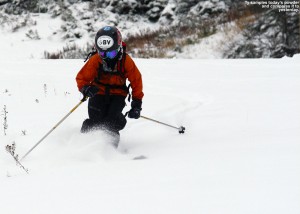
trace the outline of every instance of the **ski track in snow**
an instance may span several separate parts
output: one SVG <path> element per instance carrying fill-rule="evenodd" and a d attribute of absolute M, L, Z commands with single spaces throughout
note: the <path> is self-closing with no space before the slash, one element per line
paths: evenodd
<path fill-rule="evenodd" d="M 174 60 L 136 59 L 137 64 L 143 75 L 145 97 L 143 101 L 143 115 L 178 127 L 182 125 L 186 127 L 186 133 L 181 135 L 176 130 L 142 119 L 128 121 L 126 128 L 122 131 L 120 147 L 116 150 L 108 143 L 110 137 L 104 132 L 95 132 L 85 135 L 80 133 L 81 122 L 87 117 L 87 101 L 74 112 L 36 148 L 26 158 L 22 163 L 30 170 L 28 175 L 16 165 L 13 159 L 4 149 L 7 144 L 17 143 L 16 153 L 22 156 L 34 145 L 64 116 L 80 101 L 81 96 L 76 87 L 75 76 L 83 64 L 83 60 L 37 60 L 1 61 L 0 66 L 0 106 L 1 110 L 0 145 L 0 213 L 10 214 L 21 213 L 39 214 L 70 213 L 214 213 L 230 214 L 235 213 L 243 214 L 247 213 L 298 214 L 300 209 L 300 152 L 300 110 L 299 94 L 300 90 L 300 58 L 298 54 L 294 58 L 243 60 Z M 3 126 L 3 108 L 5 104 L 7 108 L 7 128 L 5 137 Z M 142 155 L 148 158 L 139 160 L 132 159 Z"/>

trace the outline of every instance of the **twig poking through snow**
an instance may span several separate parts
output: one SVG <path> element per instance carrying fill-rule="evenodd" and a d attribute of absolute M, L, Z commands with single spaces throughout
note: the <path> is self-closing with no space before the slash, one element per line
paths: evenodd
<path fill-rule="evenodd" d="M 3 110 L 4 113 L 2 114 L 3 116 L 3 121 L 4 119 L 3 125 L 4 135 L 6 135 L 6 130 L 8 129 L 7 118 L 7 113 L 8 115 L 7 109 L 5 104 Z"/>
<path fill-rule="evenodd" d="M 14 159 L 16 162 L 17 166 L 18 166 L 23 169 L 26 173 L 29 173 L 28 169 L 25 168 L 20 162 L 18 158 L 18 155 L 16 154 L 15 153 L 16 146 L 14 142 L 12 145 L 6 145 L 6 151 L 11 154 Z"/>

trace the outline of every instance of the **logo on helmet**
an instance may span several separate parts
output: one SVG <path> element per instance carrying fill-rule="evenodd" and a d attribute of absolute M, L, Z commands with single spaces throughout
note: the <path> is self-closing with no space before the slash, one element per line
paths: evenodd
<path fill-rule="evenodd" d="M 98 38 L 97 41 L 97 46 L 102 49 L 105 50 L 106 50 L 111 47 L 113 46 L 114 42 L 114 41 L 111 37 L 107 36 L 102 36 Z"/>

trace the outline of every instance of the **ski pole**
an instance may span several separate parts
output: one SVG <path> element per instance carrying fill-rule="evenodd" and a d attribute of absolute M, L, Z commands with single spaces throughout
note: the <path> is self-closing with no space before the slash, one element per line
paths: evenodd
<path fill-rule="evenodd" d="M 33 151 L 32 150 L 36 148 L 47 136 L 51 133 L 72 113 L 85 101 L 86 101 L 87 97 L 85 97 L 87 96 L 83 97 L 81 101 L 65 116 L 52 128 L 49 132 L 45 135 L 30 149 L 20 160 L 21 161 L 27 156 L 28 156 L 29 153 Z"/>
<path fill-rule="evenodd" d="M 143 116 L 139 116 L 142 118 L 153 122 L 167 126 L 178 130 L 180 134 L 186 133 L 185 132 L 185 127 L 182 126 L 178 127 L 173 126 L 159 121 L 152 119 L 148 117 Z"/>

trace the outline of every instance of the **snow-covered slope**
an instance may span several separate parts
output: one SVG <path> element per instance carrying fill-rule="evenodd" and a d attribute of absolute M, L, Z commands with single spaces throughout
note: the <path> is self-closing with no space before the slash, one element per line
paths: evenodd
<path fill-rule="evenodd" d="M 182 58 L 271 58 L 280 58 L 284 56 L 292 56 L 299 52 L 299 9 L 297 9 L 296 1 L 291 1 L 286 5 L 296 6 L 285 13 L 276 9 L 262 8 L 254 4 L 247 4 L 243 1 L 227 0 L 203 0 L 199 1 L 173 0 L 158 0 L 146 1 L 126 0 L 122 1 L 114 0 L 89 1 L 83 0 L 71 0 L 57 1 L 53 0 L 33 1 L 12 1 L 0 0 L 0 39 L 5 45 L 0 48 L 0 57 L 13 57 L 8 54 L 7 49 L 13 49 L 16 55 L 21 54 L 29 58 L 59 58 L 74 59 L 82 58 L 90 51 L 96 32 L 105 25 L 117 26 L 121 31 L 125 40 L 134 41 L 127 48 L 135 57 L 152 58 L 171 58 L 175 57 Z M 216 37 L 221 42 L 213 43 Z M 191 55 L 189 51 L 196 53 Z"/>
<path fill-rule="evenodd" d="M 81 123 L 87 116 L 87 102 L 83 104 L 22 162 L 29 170 L 29 175 L 15 165 L 14 159 L 4 150 L 7 144 L 17 143 L 16 153 L 22 156 L 65 115 L 80 101 L 81 96 L 76 87 L 75 76 L 83 64 L 82 60 L 9 60 L 0 62 L 0 105 L 1 111 L 0 144 L 0 213 L 10 214 L 25 213 L 36 214 L 87 213 L 176 213 L 243 214 L 247 213 L 266 214 L 299 213 L 300 207 L 300 143 L 300 103 L 299 99 L 300 85 L 300 59 L 298 55 L 293 58 L 285 58 L 278 60 L 149 60 L 135 59 L 143 75 L 145 96 L 142 114 L 147 116 L 177 126 L 184 125 L 187 129 L 185 134 L 181 135 L 174 130 L 143 119 L 129 120 L 126 128 L 122 131 L 120 148 L 116 151 L 107 143 L 108 137 L 105 133 L 99 132 L 84 135 L 79 133 Z M 4 106 L 6 106 L 8 127 L 4 131 Z M 143 155 L 148 159 L 132 160 L 132 157 Z"/>
<path fill-rule="evenodd" d="M 58 53 L 65 48 L 75 46 L 79 48 L 86 49 L 86 55 L 93 48 L 95 32 L 81 33 L 81 39 L 62 39 L 63 35 L 60 31 L 64 23 L 59 17 L 54 18 L 49 14 L 40 14 L 35 16 L 31 15 L 29 21 L 35 24 L 20 28 L 12 33 L 10 28 L 13 28 L 9 25 L 4 25 L 0 26 L 0 42 L 1 40 L 0 59 L 7 60 L 13 59 L 17 60 L 24 59 L 41 59 L 45 58 L 45 52 L 50 53 Z M 226 42 L 229 39 L 227 34 L 232 34 L 231 30 L 230 32 L 226 32 L 221 31 L 209 37 L 201 39 L 200 41 L 180 48 L 180 52 L 172 50 L 168 51 L 167 56 L 177 58 L 222 58 L 223 53 L 227 47 Z M 143 31 L 158 29 L 160 25 L 151 23 L 146 23 L 142 20 L 132 23 L 126 22 L 126 28 L 122 25 L 118 26 L 122 32 L 123 38 L 126 38 L 129 33 L 134 34 Z M 99 22 L 93 26 L 96 30 L 108 23 Z M 80 26 L 76 28 L 78 32 L 85 28 L 83 23 L 79 22 Z M 129 48 L 132 44 L 130 42 L 128 46 Z M 78 50 L 73 52 L 80 52 Z"/>

